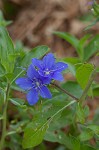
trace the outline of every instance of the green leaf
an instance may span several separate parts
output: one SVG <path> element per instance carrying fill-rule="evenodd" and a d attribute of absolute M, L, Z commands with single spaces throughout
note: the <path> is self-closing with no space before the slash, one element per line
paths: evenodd
<path fill-rule="evenodd" d="M 2 11 L 0 11 L 0 26 L 7 26 L 13 22 L 11 21 L 7 21 L 4 19 Z"/>
<path fill-rule="evenodd" d="M 19 54 L 20 59 L 22 59 L 25 55 L 27 52 L 28 51 L 30 51 L 21 43 L 23 42 L 17 41 L 15 45 L 15 51 L 18 56 Z"/>
<path fill-rule="evenodd" d="M 84 113 L 85 117 L 88 117 L 90 112 L 89 107 L 86 105 L 84 108 Z"/>
<path fill-rule="evenodd" d="M 3 115 L 0 114 L 0 120 L 4 119 L 3 118 Z"/>
<path fill-rule="evenodd" d="M 67 57 L 69 58 L 64 58 L 60 61 L 66 62 L 68 65 L 68 69 L 75 77 L 76 73 L 76 68 L 81 62 L 79 58 L 73 57 Z"/>
<path fill-rule="evenodd" d="M 88 145 L 81 144 L 81 149 L 79 150 L 99 150 L 97 149 L 96 149 Z"/>
<path fill-rule="evenodd" d="M 33 121 L 33 122 L 29 124 L 25 130 L 24 135 L 23 142 L 22 144 L 24 149 L 27 148 L 34 147 L 38 145 L 42 142 L 43 139 L 47 129 L 48 129 L 49 125 L 54 118 L 58 115 L 66 108 L 74 103 L 75 103 L 75 101 L 71 101 L 71 102 L 64 106 L 60 109 L 54 114 L 46 121 L 43 123 L 42 122 L 38 123 Z"/>
<path fill-rule="evenodd" d="M 99 86 L 98 88 L 94 88 L 93 91 L 93 95 L 98 97 L 99 95 Z"/>
<path fill-rule="evenodd" d="M 32 58 L 39 58 L 43 57 L 47 52 L 48 54 L 49 48 L 48 47 L 43 45 L 44 46 L 39 46 L 34 48 L 26 54 L 24 58 L 22 59 L 21 66 L 26 67 L 31 63 Z"/>
<path fill-rule="evenodd" d="M 95 2 L 94 3 L 92 11 L 95 16 L 99 17 L 99 4 Z"/>
<path fill-rule="evenodd" d="M 77 103 L 76 111 L 77 121 L 78 122 L 82 123 L 83 125 L 85 121 L 85 115 L 83 107 L 79 104 L 81 103 Z"/>
<path fill-rule="evenodd" d="M 94 66 L 91 64 L 86 64 L 88 63 L 82 65 L 77 69 L 76 73 L 76 77 L 78 82 L 82 88 L 82 89 L 86 89 L 85 88 L 87 84 L 91 74 L 94 69 Z"/>
<path fill-rule="evenodd" d="M 90 36 L 90 34 L 85 35 L 83 38 L 81 38 L 79 42 L 78 47 L 80 54 L 80 59 L 83 60 L 84 50 L 85 43 Z"/>
<path fill-rule="evenodd" d="M 72 35 L 68 33 L 64 32 L 54 32 L 55 35 L 57 35 L 62 38 L 69 42 L 71 44 L 76 48 L 78 47 L 78 43 L 79 43 L 78 39 L 76 38 Z"/>
<path fill-rule="evenodd" d="M 22 144 L 24 149 L 37 146 L 38 145 L 42 142 L 43 138 L 48 127 L 48 124 L 43 125 L 45 124 L 41 125 L 40 125 L 35 128 L 35 129 L 31 126 L 32 127 L 27 127 L 27 129 L 25 130 L 23 142 Z"/>
<path fill-rule="evenodd" d="M 79 40 L 77 38 L 70 34 L 65 32 L 53 32 L 54 34 L 60 37 L 68 42 L 74 47 L 75 47 L 75 48 L 77 51 L 78 55 L 80 55 L 80 51 L 78 49 Z"/>
<path fill-rule="evenodd" d="M 76 116 L 77 122 L 81 123 L 82 124 L 86 123 L 85 122 L 86 117 L 88 117 L 89 113 L 89 107 L 87 106 L 84 107 L 84 109 L 80 103 L 77 103 L 76 110 Z"/>
<path fill-rule="evenodd" d="M 72 136 L 67 136 L 65 134 L 61 140 L 60 138 L 61 144 L 63 144 L 68 148 L 71 150 L 80 150 L 80 143 L 79 139 Z"/>
<path fill-rule="evenodd" d="M 65 133 L 60 130 L 55 130 L 53 131 L 49 130 L 51 131 L 48 130 L 46 134 L 44 139 L 51 142 L 57 142 L 61 144 L 67 146 L 65 147 L 71 150 L 80 150 L 80 141 L 76 138 L 75 137 L 66 135 Z"/>
<path fill-rule="evenodd" d="M 23 75 L 27 72 L 23 69 L 23 70 L 20 68 L 16 68 L 14 71 L 13 77 L 11 82 L 10 85 L 14 83 L 12 82 L 15 82 L 16 79 L 21 76 L 25 76 Z M 14 85 L 18 87 L 16 84 Z M 20 89 L 22 90 L 21 87 Z M 19 89 L 19 91 L 20 91 L 20 90 Z"/>
<path fill-rule="evenodd" d="M 80 143 L 79 139 L 76 138 L 72 136 L 70 136 L 70 140 L 72 145 L 72 150 L 80 150 Z"/>
<path fill-rule="evenodd" d="M 16 58 L 11 59 L 13 58 L 9 56 L 12 55 L 16 54 L 13 52 L 15 52 L 13 43 L 7 31 L 4 27 L 0 27 L 0 55 L 1 63 L 5 69 L 6 69 L 7 73 L 12 73 L 14 69 L 15 59 Z"/>
<path fill-rule="evenodd" d="M 68 69 L 73 76 L 75 77 L 76 73 L 76 71 L 75 66 L 69 63 L 68 64 Z"/>
<path fill-rule="evenodd" d="M 94 135 L 93 131 L 90 130 L 90 129 L 87 129 L 83 130 L 84 131 L 80 134 L 79 139 L 82 141 L 87 141 L 91 139 L 91 137 L 92 139 Z"/>
<path fill-rule="evenodd" d="M 96 72 L 99 73 L 99 67 L 96 67 Z"/>
<path fill-rule="evenodd" d="M 92 56 L 99 50 L 99 34 L 98 34 L 94 37 L 93 37 L 84 49 L 84 54 L 83 61 L 86 61 Z"/>
<path fill-rule="evenodd" d="M 18 132 L 16 131 L 11 131 L 6 134 L 8 136 L 9 135 L 16 134 Z"/>
<path fill-rule="evenodd" d="M 99 56 L 99 52 L 95 55 L 98 56 Z"/>
<path fill-rule="evenodd" d="M 0 77 L 4 76 L 6 73 L 5 69 L 0 62 Z"/>
<path fill-rule="evenodd" d="M 69 103 L 68 99 L 66 94 L 62 93 L 64 94 L 59 93 L 61 94 L 57 94 L 56 96 L 53 96 L 53 98 L 44 102 L 42 108 L 42 113 L 40 110 L 40 113 L 36 116 L 36 120 L 34 121 L 38 122 L 36 121 L 40 122 L 44 122 L 48 120 L 50 118 L 61 109 Z M 72 111 L 68 110 L 70 109 L 66 109 L 59 114 L 55 116 L 53 120 L 54 121 L 54 125 L 52 121 L 51 126 L 52 128 L 56 127 L 54 128 L 60 128 L 61 126 L 61 128 L 67 125 L 68 123 L 69 125 L 73 117 L 73 115 Z M 62 122 L 62 118 L 64 118 L 63 120 Z"/>
<path fill-rule="evenodd" d="M 14 54 L 14 52 L 15 52 L 13 43 L 7 31 L 4 27 L 0 27 L 0 38 L 2 45 L 2 47 L 6 50 L 3 50 L 7 52 L 6 53 L 10 54 Z"/>
<path fill-rule="evenodd" d="M 99 126 L 97 125 L 88 125 L 87 128 L 91 129 L 95 134 L 99 134 Z"/>
<path fill-rule="evenodd" d="M 92 88 L 93 90 L 93 95 L 95 96 L 99 96 L 99 84 L 95 84 L 97 83 L 93 84 Z"/>
<path fill-rule="evenodd" d="M 83 91 L 82 90 L 78 83 L 74 81 L 67 81 L 66 83 L 61 86 L 73 95 L 78 98 L 80 98 L 82 94 Z"/>
<path fill-rule="evenodd" d="M 74 65 L 75 64 L 80 63 L 80 62 L 79 58 L 75 57 L 69 57 L 61 59 L 63 60 L 63 61 Z"/>
<path fill-rule="evenodd" d="M 25 101 L 23 99 L 15 98 L 11 98 L 8 100 L 12 101 L 10 102 L 17 106 L 21 106 L 21 107 L 26 105 L 24 105 Z"/>
<path fill-rule="evenodd" d="M 89 29 L 94 26 L 98 21 L 99 23 L 99 17 L 96 19 L 89 25 L 84 29 L 85 31 Z"/>

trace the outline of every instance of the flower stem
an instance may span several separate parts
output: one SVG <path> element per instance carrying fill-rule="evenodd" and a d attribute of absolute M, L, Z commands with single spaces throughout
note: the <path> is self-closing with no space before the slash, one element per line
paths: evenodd
<path fill-rule="evenodd" d="M 75 100 L 78 101 L 79 99 L 74 96 L 70 93 L 58 85 L 54 83 L 50 83 L 53 85 L 58 88 L 58 89 L 62 91 L 66 94 L 68 95 Z"/>
<path fill-rule="evenodd" d="M 82 96 L 80 98 L 80 102 L 82 105 L 85 100 L 89 89 L 95 77 L 96 73 L 96 69 L 94 69 L 87 84 L 85 90 L 83 92 Z"/>
<path fill-rule="evenodd" d="M 8 100 L 9 94 L 10 84 L 8 83 L 6 91 L 6 94 L 4 104 L 3 115 L 2 128 L 2 134 L 0 144 L 0 150 L 3 150 L 5 138 L 6 136 L 6 131 L 7 117 L 7 112 Z"/>

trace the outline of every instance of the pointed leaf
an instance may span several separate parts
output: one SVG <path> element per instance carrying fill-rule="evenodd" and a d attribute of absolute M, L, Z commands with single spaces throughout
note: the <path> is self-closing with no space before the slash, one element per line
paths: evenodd
<path fill-rule="evenodd" d="M 26 54 L 24 58 L 22 59 L 21 66 L 26 67 L 31 63 L 32 58 L 39 58 L 43 57 L 47 52 L 48 54 L 49 48 L 47 46 L 43 45 L 42 46 L 38 46 L 34 48 Z"/>
<path fill-rule="evenodd" d="M 79 42 L 79 40 L 77 38 L 70 34 L 66 32 L 53 32 L 54 34 L 65 40 L 71 44 L 77 51 L 78 55 L 80 55 L 80 52 L 78 48 Z"/>
<path fill-rule="evenodd" d="M 76 73 L 76 77 L 78 82 L 82 88 L 83 90 L 85 88 L 87 84 L 91 74 L 94 69 L 93 65 L 91 64 L 84 64 L 82 65 L 77 69 Z"/>
<path fill-rule="evenodd" d="M 37 146 L 38 145 L 42 142 L 43 138 L 48 127 L 48 124 L 44 124 L 46 125 L 41 125 L 34 129 L 32 128 L 34 127 L 30 127 L 25 130 L 23 142 L 22 144 L 24 149 Z"/>
<path fill-rule="evenodd" d="M 92 38 L 92 39 L 87 45 L 84 49 L 84 55 L 83 60 L 86 61 L 87 60 L 92 56 L 98 51 L 99 51 L 99 34 L 96 35 L 96 36 Z"/>

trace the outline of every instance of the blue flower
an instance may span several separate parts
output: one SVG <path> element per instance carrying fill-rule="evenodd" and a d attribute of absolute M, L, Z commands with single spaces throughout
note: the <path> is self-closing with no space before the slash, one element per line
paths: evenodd
<path fill-rule="evenodd" d="M 16 82 L 17 85 L 24 90 L 28 91 L 27 92 L 27 99 L 29 104 L 32 105 L 36 104 L 39 99 L 39 95 L 44 98 L 51 98 L 52 96 L 50 92 L 46 86 L 47 83 L 48 85 L 49 81 L 48 79 L 41 76 L 40 76 L 33 66 L 32 64 L 31 64 L 28 69 L 27 72 L 27 73 L 26 77 L 22 77 L 17 79 Z"/>
<path fill-rule="evenodd" d="M 39 74 L 43 77 L 45 77 L 51 81 L 52 79 L 60 81 L 63 81 L 64 79 L 61 73 L 62 71 L 68 68 L 68 65 L 62 62 L 55 62 L 55 58 L 53 54 L 51 53 L 48 54 L 41 60 L 34 58 L 32 59 L 32 63 L 36 69 L 37 69 Z"/>
<path fill-rule="evenodd" d="M 55 58 L 53 54 L 52 53 L 48 53 L 42 60 L 36 59 L 37 58 L 32 59 L 32 63 L 29 67 L 27 71 L 27 73 L 25 77 L 18 78 L 16 81 L 16 84 L 22 89 L 27 91 L 27 99 L 30 105 L 32 105 L 36 104 L 39 99 L 39 95 L 40 96 L 44 98 L 51 98 L 52 96 L 46 85 L 51 83 L 52 79 L 62 81 L 63 79 L 63 77 L 61 73 L 64 70 L 68 68 L 68 65 L 62 62 L 55 62 Z"/>
<path fill-rule="evenodd" d="M 93 5 L 95 2 L 95 0 L 92 0 L 87 3 L 89 5 Z"/>

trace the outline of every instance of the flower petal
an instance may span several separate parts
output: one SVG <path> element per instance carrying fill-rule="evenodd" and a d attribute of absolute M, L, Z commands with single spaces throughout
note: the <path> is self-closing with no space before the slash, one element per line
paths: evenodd
<path fill-rule="evenodd" d="M 35 58 L 32 59 L 32 64 L 40 69 L 42 68 L 42 61 Z"/>
<path fill-rule="evenodd" d="M 50 84 L 51 80 L 51 78 L 49 77 L 45 77 L 41 76 L 40 78 L 43 84 Z"/>
<path fill-rule="evenodd" d="M 62 71 L 68 68 L 68 65 L 65 63 L 61 62 L 57 62 L 55 65 L 56 70 L 58 71 Z"/>
<path fill-rule="evenodd" d="M 51 53 L 47 54 L 43 59 L 43 65 L 46 66 L 44 67 L 49 69 L 54 65 L 55 61 L 55 58 L 53 54 Z"/>
<path fill-rule="evenodd" d="M 24 90 L 30 90 L 28 89 L 32 88 L 32 82 L 29 78 L 21 77 L 23 78 L 18 78 L 15 82 L 18 86 Z"/>
<path fill-rule="evenodd" d="M 32 105 L 36 104 L 39 98 L 38 95 L 37 91 L 34 89 L 30 90 L 27 94 L 27 99 L 29 104 Z"/>
<path fill-rule="evenodd" d="M 40 93 L 41 97 L 45 98 L 49 98 L 49 100 L 52 96 L 49 90 L 46 86 L 42 85 L 44 86 L 40 87 Z"/>
<path fill-rule="evenodd" d="M 54 72 L 51 77 L 52 77 L 52 79 L 60 81 L 63 81 L 64 80 L 63 75 L 59 72 Z"/>
<path fill-rule="evenodd" d="M 39 75 L 35 68 L 34 68 L 32 64 L 28 67 L 27 74 L 27 75 L 32 81 L 32 79 L 40 77 L 39 76 Z"/>

